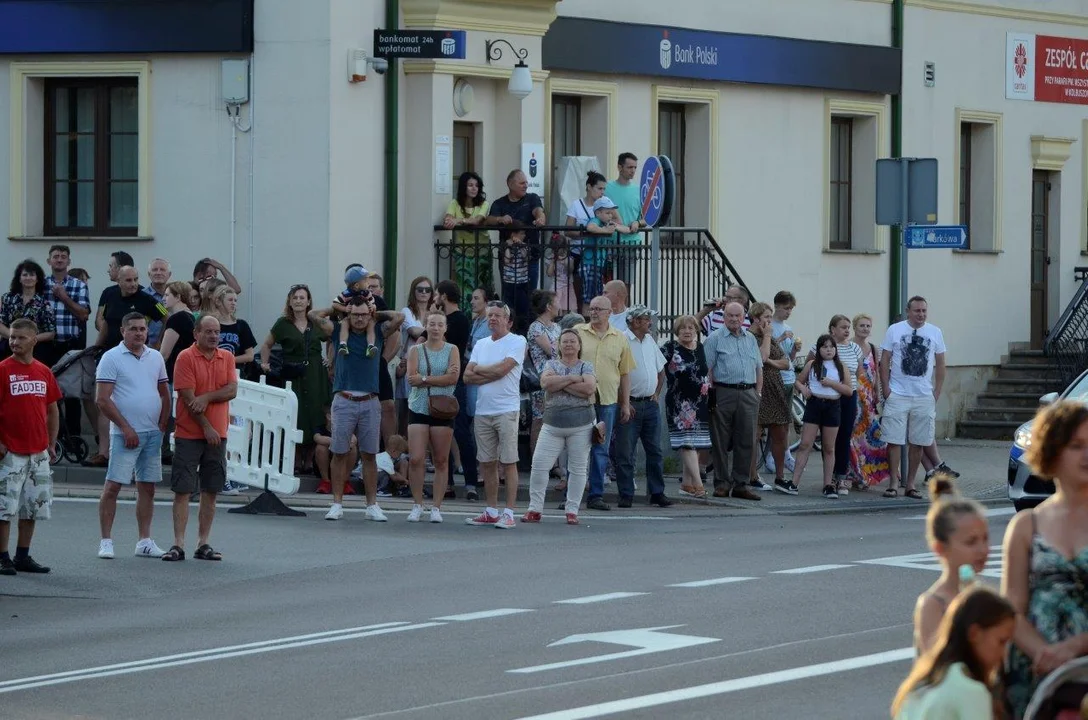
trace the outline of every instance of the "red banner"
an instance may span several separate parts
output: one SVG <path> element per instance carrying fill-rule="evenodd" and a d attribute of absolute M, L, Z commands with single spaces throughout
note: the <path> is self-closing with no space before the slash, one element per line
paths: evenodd
<path fill-rule="evenodd" d="M 1035 90 L 1034 97 L 1036 101 L 1063 103 L 1088 104 L 1088 40 L 1037 35 L 1035 39 Z"/>

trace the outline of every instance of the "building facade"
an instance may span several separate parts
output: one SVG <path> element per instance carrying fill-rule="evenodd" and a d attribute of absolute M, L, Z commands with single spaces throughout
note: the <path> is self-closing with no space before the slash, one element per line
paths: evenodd
<path fill-rule="evenodd" d="M 893 3 L 889 0 L 680 0 L 669 5 L 645 0 L 311 0 L 305 11 L 267 0 L 164 0 L 151 4 L 68 1 L 0 5 L 0 95 L 0 217 L 9 225 L 0 265 L 9 269 L 26 256 L 42 260 L 53 241 L 71 245 L 74 264 L 89 268 L 93 295 L 103 289 L 109 252 L 124 248 L 142 265 L 159 256 L 172 260 L 175 277 L 187 278 L 195 261 L 211 255 L 233 268 L 243 287 L 241 311 L 260 337 L 278 313 L 290 284 L 308 283 L 319 303 L 333 296 L 345 264 L 356 260 L 387 275 L 399 306 L 411 277 L 435 273 L 434 233 L 463 169 L 479 172 L 492 199 L 505 193 L 505 175 L 533 153 L 551 222 L 563 224 L 553 202 L 560 157 L 589 156 L 611 177 L 619 152 L 671 157 L 678 179 L 673 223 L 706 228 L 759 299 L 789 288 L 800 301 L 792 324 L 806 341 L 814 340 L 834 313 L 874 315 L 878 338 L 895 310 L 889 297 L 894 268 L 890 229 L 875 225 L 875 163 L 894 154 L 893 95 L 902 97 L 902 153 L 939 160 L 938 222 L 970 226 L 968 250 L 908 250 L 908 292 L 929 298 L 931 320 L 946 331 L 950 374 L 939 412 L 946 432 L 1012 343 L 1039 344 L 1075 291 L 1074 270 L 1088 249 L 1088 11 L 1083 0 L 905 0 L 902 51 L 893 46 Z M 363 55 L 374 55 L 374 30 L 391 27 L 389 11 L 404 31 L 460 31 L 452 57 L 397 60 L 381 75 Z M 531 91 L 524 99 L 508 91 L 512 68 L 522 54 L 530 69 Z"/>

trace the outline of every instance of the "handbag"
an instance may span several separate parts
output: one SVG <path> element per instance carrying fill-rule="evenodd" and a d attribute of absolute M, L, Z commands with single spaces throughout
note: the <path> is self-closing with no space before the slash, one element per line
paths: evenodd
<path fill-rule="evenodd" d="M 540 381 L 540 374 L 532 360 L 529 348 L 527 345 L 525 359 L 522 365 L 522 371 L 520 379 L 520 392 L 523 394 L 528 394 L 540 391 L 542 389 Z"/>
<path fill-rule="evenodd" d="M 594 413 L 595 411 L 596 421 L 592 429 L 592 443 L 596 445 L 602 445 L 606 443 L 606 434 L 607 426 L 605 422 L 600 419 L 599 406 L 600 408 L 600 395 L 598 390 L 595 395 Z"/>
<path fill-rule="evenodd" d="M 452 420 L 458 416 L 460 409 L 459 403 L 456 398 L 451 395 L 445 395 L 433 396 L 432 389 L 429 385 L 427 389 L 428 401 L 428 413 L 430 417 L 439 420 Z M 426 374 L 430 374 L 429 356 L 424 345 L 420 345 L 419 348 L 423 355 L 426 366 Z"/>

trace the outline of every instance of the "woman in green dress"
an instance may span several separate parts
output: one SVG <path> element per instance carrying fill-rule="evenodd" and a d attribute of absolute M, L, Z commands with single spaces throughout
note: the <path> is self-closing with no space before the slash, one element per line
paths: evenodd
<path fill-rule="evenodd" d="M 322 362 L 322 344 L 327 338 L 320 328 L 309 322 L 308 315 L 313 306 L 311 292 L 305 284 L 298 284 L 290 287 L 282 316 L 274 324 L 265 340 L 260 353 L 262 371 L 266 374 L 272 375 L 271 357 L 273 345 L 278 344 L 282 349 L 282 366 L 277 369 L 281 379 L 290 381 L 298 400 L 298 415 L 297 426 L 303 436 L 300 451 L 296 456 L 296 472 L 310 469 L 313 461 L 315 431 L 325 423 L 325 408 L 332 400 L 328 373 Z"/>

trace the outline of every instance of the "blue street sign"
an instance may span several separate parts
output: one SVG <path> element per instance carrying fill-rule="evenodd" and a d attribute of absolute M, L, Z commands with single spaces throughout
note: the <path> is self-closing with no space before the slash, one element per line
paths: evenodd
<path fill-rule="evenodd" d="M 665 205 L 665 186 L 662 166 L 656 156 L 649 156 L 644 163 L 640 183 L 640 195 L 642 220 L 650 227 L 655 226 L 660 219 Z"/>
<path fill-rule="evenodd" d="M 954 249 L 963 249 L 967 246 L 968 226 L 956 225 L 954 226 L 908 226 L 904 239 L 905 247 L 913 249 L 931 248 Z"/>

